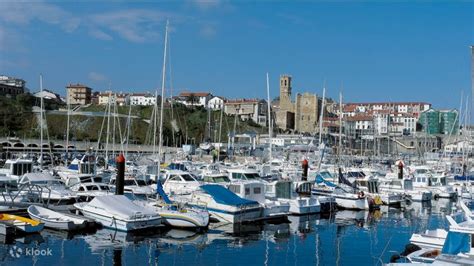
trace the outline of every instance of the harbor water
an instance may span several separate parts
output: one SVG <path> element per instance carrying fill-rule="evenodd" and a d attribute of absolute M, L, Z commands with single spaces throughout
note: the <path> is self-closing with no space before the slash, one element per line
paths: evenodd
<path fill-rule="evenodd" d="M 104 229 L 92 232 L 73 235 L 53 230 L 45 230 L 40 234 L 14 239 L 3 239 L 4 244 L 0 245 L 0 265 L 230 265 L 379 265 L 389 262 L 391 256 L 402 251 L 408 242 L 412 233 L 422 232 L 428 229 L 447 228 L 448 224 L 444 216 L 456 210 L 456 202 L 440 199 L 427 203 L 413 203 L 404 210 L 383 208 L 374 212 L 362 211 L 339 211 L 329 215 L 289 216 L 289 222 L 274 224 L 268 223 L 237 225 L 212 225 L 207 231 L 199 232 L 171 229 L 133 234 Z"/>

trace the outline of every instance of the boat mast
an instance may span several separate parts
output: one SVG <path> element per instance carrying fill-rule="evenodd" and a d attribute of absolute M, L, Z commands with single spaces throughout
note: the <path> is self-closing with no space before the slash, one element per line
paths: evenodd
<path fill-rule="evenodd" d="M 324 114 L 325 96 L 325 92 L 326 88 L 324 83 L 323 92 L 322 103 L 320 111 L 321 112 L 320 115 L 319 122 L 320 120 L 319 127 L 319 148 L 321 148 L 322 140 L 322 136 L 323 120 Z"/>
<path fill-rule="evenodd" d="M 273 160 L 272 159 L 272 128 L 271 109 L 270 95 L 269 82 L 269 75 L 267 71 L 266 75 L 267 91 L 267 105 L 268 111 L 267 109 L 268 115 L 267 113 L 268 121 L 268 131 L 269 137 L 268 135 L 269 147 L 269 161 Z"/>
<path fill-rule="evenodd" d="M 40 90 L 41 94 L 40 103 L 40 169 L 44 168 L 43 167 L 43 110 L 44 106 L 43 89 L 43 78 L 41 73 L 40 75 Z"/>
<path fill-rule="evenodd" d="M 220 156 L 221 142 L 222 123 L 223 117 L 224 105 L 222 105 L 220 114 L 219 132 L 218 143 L 219 141 L 218 150 L 219 156 Z"/>
<path fill-rule="evenodd" d="M 165 82 L 166 64 L 167 46 L 169 21 L 167 20 L 165 31 L 164 52 L 163 62 L 162 79 L 161 95 L 160 112 L 160 118 L 159 133 L 158 154 L 158 171 L 157 175 L 159 176 L 160 172 L 160 166 L 162 150 L 163 128 L 163 112 L 165 97 Z M 159 180 L 156 180 L 158 185 Z"/>
<path fill-rule="evenodd" d="M 108 169 L 108 150 L 110 130 L 110 113 L 111 103 L 111 99 L 110 82 L 109 85 L 109 91 L 108 102 L 107 109 L 108 107 L 107 114 L 107 131 L 106 138 L 105 155 L 105 168 Z"/>
<path fill-rule="evenodd" d="M 339 97 L 339 104 L 340 102 L 339 110 L 339 133 L 338 158 L 339 164 L 341 160 L 342 144 L 342 116 L 343 112 L 342 101 L 342 92 L 340 92 Z"/>
<path fill-rule="evenodd" d="M 68 165 L 68 155 L 69 137 L 70 119 L 70 101 L 68 96 L 67 98 L 67 120 L 66 137 L 66 147 L 65 154 L 66 152 L 65 164 L 66 168 Z"/>

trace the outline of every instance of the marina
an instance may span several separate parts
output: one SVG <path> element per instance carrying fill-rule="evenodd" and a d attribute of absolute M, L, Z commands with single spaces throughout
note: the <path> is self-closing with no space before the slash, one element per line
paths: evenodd
<path fill-rule="evenodd" d="M 90 264 L 117 264 L 120 259 L 122 264 L 177 264 L 182 265 L 191 263 L 200 265 L 219 264 L 245 264 L 249 263 L 261 265 L 294 265 L 299 263 L 317 265 L 375 265 L 389 262 L 392 255 L 402 251 L 413 233 L 439 227 L 446 228 L 447 224 L 444 215 L 450 212 L 455 203 L 450 201 L 440 200 L 427 204 L 420 204 L 407 211 L 390 210 L 386 212 L 378 210 L 373 212 L 363 211 L 340 211 L 325 217 L 321 215 L 291 216 L 289 223 L 273 224 L 264 223 L 239 226 L 228 226 L 211 227 L 203 233 L 178 229 L 169 229 L 144 235 L 101 229 L 93 234 L 73 234 L 45 229 L 41 234 L 6 242 L 1 246 L 0 253 L 2 262 L 9 265 L 22 265 L 39 263 L 43 265 L 52 263 L 75 264 L 79 261 Z M 53 256 L 37 256 L 14 258 L 9 253 L 13 247 L 21 248 L 42 249 L 51 248 Z"/>
<path fill-rule="evenodd" d="M 474 92 L 474 51 L 473 2 L 404 2 L 234 1 L 230 0 L 73 2 L 44 0 L 29 2 L 3 1 L 0 5 L 0 203 L 0 265 L 323 265 L 474 265 L 474 129 L 472 115 Z"/>

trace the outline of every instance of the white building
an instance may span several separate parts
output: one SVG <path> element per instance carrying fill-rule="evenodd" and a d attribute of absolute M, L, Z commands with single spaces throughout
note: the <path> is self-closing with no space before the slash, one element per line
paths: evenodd
<path fill-rule="evenodd" d="M 240 119 L 245 120 L 251 120 L 260 125 L 265 126 L 267 123 L 267 118 L 268 108 L 266 100 L 250 99 L 238 99 L 236 100 L 228 100 L 224 105 L 224 112 L 229 115 L 237 115 Z"/>
<path fill-rule="evenodd" d="M 449 144 L 445 145 L 445 150 L 446 152 L 461 153 L 472 153 L 474 150 L 474 144 L 472 141 L 462 140 L 463 141 L 459 141 Z"/>
<path fill-rule="evenodd" d="M 135 93 L 129 95 L 129 104 L 133 106 L 149 106 L 154 105 L 156 104 L 156 100 L 157 98 L 155 96 L 148 93 Z"/>
<path fill-rule="evenodd" d="M 219 110 L 223 108 L 224 106 L 224 102 L 225 102 L 224 98 L 218 96 L 214 96 L 208 101 L 207 105 L 207 109 L 208 108 L 212 110 Z"/>
<path fill-rule="evenodd" d="M 208 102 L 212 97 L 211 93 L 205 92 L 184 92 L 180 93 L 176 100 L 176 102 L 181 103 L 187 106 L 200 106 L 207 107 Z"/>
<path fill-rule="evenodd" d="M 128 105 L 129 103 L 129 95 L 125 93 L 114 93 L 111 91 L 105 91 L 107 92 L 100 93 L 98 96 L 98 104 L 101 105 L 105 105 L 109 104 L 109 100 L 111 104 L 116 104 L 120 106 Z"/>

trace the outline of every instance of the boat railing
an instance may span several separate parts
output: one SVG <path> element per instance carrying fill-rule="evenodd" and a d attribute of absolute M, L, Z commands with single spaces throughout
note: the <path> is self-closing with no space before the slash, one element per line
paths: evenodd
<path fill-rule="evenodd" d="M 21 184 L 17 186 L 17 190 L 11 190 L 7 188 L 5 191 L 1 191 L 1 196 L 4 203 L 8 203 L 10 208 L 15 205 L 15 200 L 20 197 L 24 195 L 33 195 L 38 196 L 31 201 L 45 204 L 49 204 L 51 193 L 51 189 L 41 186 L 33 184 L 25 183 L 26 184 Z M 46 203 L 43 199 L 43 189 L 46 189 L 48 192 L 48 197 Z"/>

